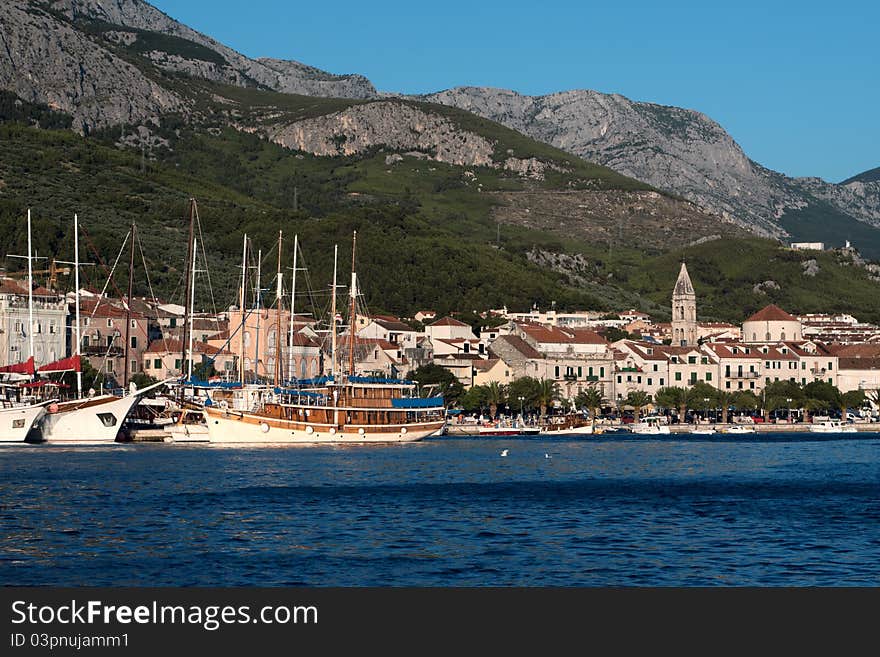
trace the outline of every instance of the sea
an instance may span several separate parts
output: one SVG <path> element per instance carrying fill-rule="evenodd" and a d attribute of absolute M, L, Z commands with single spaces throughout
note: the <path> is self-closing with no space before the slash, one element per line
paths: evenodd
<path fill-rule="evenodd" d="M 0 449 L 0 584 L 35 586 L 258 586 L 581 587 L 604 586 L 877 586 L 880 582 L 880 434 L 835 435 L 789 434 L 736 436 L 591 436 L 572 439 L 438 437 L 407 445 L 236 448 L 171 444 L 123 444 L 101 447 L 8 446 Z"/>

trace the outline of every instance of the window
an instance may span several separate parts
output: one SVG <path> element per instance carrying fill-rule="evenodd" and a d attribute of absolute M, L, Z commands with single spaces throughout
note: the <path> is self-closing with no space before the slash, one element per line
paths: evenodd
<path fill-rule="evenodd" d="M 664 385 L 664 378 L 660 378 L 660 380 L 659 385 L 662 386 Z"/>
<path fill-rule="evenodd" d="M 582 367 L 580 366 L 578 366 L 577 371 L 577 376 L 578 378 L 582 378 Z"/>
<path fill-rule="evenodd" d="M 594 371 L 593 367 L 589 367 L 588 370 L 588 376 L 592 376 L 594 375 Z M 580 373 L 580 367 L 579 369 L 579 375 Z"/>
<path fill-rule="evenodd" d="M 136 320 L 131 320 L 130 325 L 131 328 L 135 329 L 137 328 L 137 324 Z"/>
<path fill-rule="evenodd" d="M 42 324 L 38 322 L 36 325 L 36 328 L 35 333 L 37 334 L 41 334 L 42 332 Z"/>
<path fill-rule="evenodd" d="M 658 371 L 658 366 L 655 362 L 655 364 L 653 364 L 653 371 L 656 372 Z"/>
<path fill-rule="evenodd" d="M 111 413 L 98 413 L 97 416 L 105 427 L 111 427 L 117 425 L 117 420 L 115 416 Z"/>
<path fill-rule="evenodd" d="M 177 358 L 179 359 L 175 359 L 175 363 L 174 367 L 178 370 L 181 369 L 181 359 Z"/>
<path fill-rule="evenodd" d="M 114 338 L 113 336 L 107 336 L 106 339 L 108 348 L 109 347 L 111 347 L 113 342 Z"/>
<path fill-rule="evenodd" d="M 705 375 L 705 379 L 707 382 L 712 380 L 712 374 L 709 372 L 708 371 Z"/>
<path fill-rule="evenodd" d="M 106 325 L 108 328 L 112 328 L 113 326 L 113 322 L 111 318 L 107 318 L 106 321 Z"/>
<path fill-rule="evenodd" d="M 89 341 L 90 339 L 88 335 L 84 335 L 83 337 L 82 335 L 82 347 L 84 348 L 88 348 L 89 346 Z"/>
<path fill-rule="evenodd" d="M 701 364 L 708 364 L 708 358 L 704 356 L 705 357 L 701 357 L 701 361 L 700 359 Z"/>
<path fill-rule="evenodd" d="M 676 372 L 675 375 L 675 381 L 680 381 L 682 380 L 682 376 L 681 372 Z"/>
<path fill-rule="evenodd" d="M 85 317 L 84 319 L 83 317 L 83 326 L 89 326 L 90 320 L 90 318 L 89 317 Z"/>
<path fill-rule="evenodd" d="M 637 376 L 637 383 L 641 384 L 642 380 L 642 378 L 641 376 Z"/>
<path fill-rule="evenodd" d="M 653 385 L 652 380 L 652 378 L 648 378 L 647 380 L 647 384 L 648 386 L 652 386 Z"/>
<path fill-rule="evenodd" d="M 828 368 L 827 366 L 828 371 L 832 371 L 833 367 L 833 363 L 829 361 L 828 364 Z"/>
<path fill-rule="evenodd" d="M 696 364 L 697 360 L 696 356 L 689 356 L 688 359 L 688 363 L 691 364 Z"/>
<path fill-rule="evenodd" d="M 136 349 L 137 347 L 137 337 L 135 336 L 131 336 L 130 339 L 130 345 L 131 349 Z"/>
<path fill-rule="evenodd" d="M 559 366 L 555 366 L 554 373 L 555 371 L 555 378 L 559 378 L 560 374 L 560 370 Z"/>
<path fill-rule="evenodd" d="M 604 367 L 600 367 L 600 377 L 604 377 L 605 369 Z"/>
<path fill-rule="evenodd" d="M 622 383 L 622 377 L 620 376 L 617 377 L 617 382 L 618 384 Z"/>
<path fill-rule="evenodd" d="M 801 364 L 801 369 L 804 370 L 806 369 L 806 361 L 802 361 Z"/>
<path fill-rule="evenodd" d="M 177 324 L 177 322 L 176 318 L 172 318 L 174 317 L 170 318 L 169 325 L 170 328 L 175 328 Z"/>
<path fill-rule="evenodd" d="M 158 370 L 162 368 L 162 360 L 158 358 L 157 358 L 153 360 L 153 369 Z"/>
<path fill-rule="evenodd" d="M 108 373 L 113 373 L 114 371 L 114 362 L 111 358 L 106 361 L 106 369 Z"/>
<path fill-rule="evenodd" d="M 690 384 L 692 385 L 696 383 L 697 381 L 697 374 L 696 372 L 692 372 L 690 378 Z"/>
<path fill-rule="evenodd" d="M 730 386 L 730 381 L 726 381 L 725 386 L 728 389 L 730 389 L 731 385 Z"/>
<path fill-rule="evenodd" d="M 14 332 L 17 334 L 22 334 L 23 332 L 23 325 L 21 321 L 17 320 L 16 320 L 14 324 Z"/>
<path fill-rule="evenodd" d="M 750 383 L 750 389 L 755 389 L 755 383 L 756 382 L 752 381 Z"/>
<path fill-rule="evenodd" d="M 132 372 L 137 372 L 138 370 L 138 364 L 137 360 L 131 360 L 130 363 L 130 368 Z"/>
<path fill-rule="evenodd" d="M 56 332 L 57 327 L 55 321 L 50 321 L 49 326 L 49 333 L 51 334 L 55 334 Z"/>

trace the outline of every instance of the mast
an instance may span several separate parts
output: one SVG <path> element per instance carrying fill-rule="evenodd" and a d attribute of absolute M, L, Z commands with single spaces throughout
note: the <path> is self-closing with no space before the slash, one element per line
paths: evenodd
<path fill-rule="evenodd" d="M 29 207 L 28 212 L 27 226 L 28 240 L 28 302 L 29 324 L 29 354 L 30 358 L 34 358 L 34 353 L 33 306 L 33 278 L 32 255 L 32 241 L 31 218 L 31 211 Z"/>
<path fill-rule="evenodd" d="M 294 357 L 293 351 L 294 343 L 294 331 L 295 299 L 296 278 L 297 264 L 298 234 L 296 234 L 294 240 L 294 250 L 291 293 L 289 339 L 289 369 L 288 374 L 291 381 L 295 378 Z"/>
<path fill-rule="evenodd" d="M 129 354 L 130 338 L 131 316 L 131 306 L 133 287 L 133 277 L 134 257 L 136 233 L 136 225 L 133 221 L 131 229 L 130 257 L 128 283 L 128 291 L 126 307 L 125 341 L 124 343 L 123 354 L 125 362 L 124 365 L 123 388 L 127 388 L 129 383 Z"/>
<path fill-rule="evenodd" d="M 242 279 L 240 291 L 240 305 L 241 314 L 240 337 L 240 354 L 239 359 L 240 381 L 243 386 L 245 383 L 245 319 L 246 311 L 245 307 L 246 303 L 246 280 L 247 264 L 246 260 L 247 256 L 247 236 L 245 232 L 243 239 L 242 274 Z"/>
<path fill-rule="evenodd" d="M 79 355 L 81 350 L 80 300 L 79 262 L 78 243 L 78 218 L 76 213 L 74 219 L 74 237 L 75 259 L 74 263 L 75 271 L 75 314 L 76 328 L 75 332 L 76 338 L 76 348 L 73 355 Z M 82 398 L 82 377 L 81 366 L 76 371 L 77 389 L 77 399 Z"/>
<path fill-rule="evenodd" d="M 356 310 L 356 304 L 357 286 L 355 268 L 355 259 L 356 239 L 357 231 L 354 231 L 353 237 L 352 252 L 351 284 L 350 291 L 350 307 L 349 328 L 350 336 L 348 372 L 349 376 L 354 376 L 354 355 L 356 336 L 355 338 Z"/>
<path fill-rule="evenodd" d="M 277 270 L 276 301 L 276 352 L 274 374 L 274 385 L 278 386 L 280 382 L 282 370 L 282 349 L 281 326 L 281 304 L 283 292 L 282 253 L 282 231 L 279 229 L 278 247 Z"/>
<path fill-rule="evenodd" d="M 261 287 L 261 266 L 262 252 L 260 248 L 258 251 L 257 273 L 255 293 L 256 295 L 255 303 L 256 313 L 256 324 L 255 357 L 254 368 L 255 376 L 259 377 L 260 349 L 260 331 Z"/>
<path fill-rule="evenodd" d="M 332 329 L 331 338 L 331 374 L 335 379 L 336 369 L 337 344 L 336 321 L 336 303 L 337 271 L 338 245 L 334 245 L 334 259 L 333 280 L 331 298 L 331 325 Z"/>
<path fill-rule="evenodd" d="M 183 363 L 185 363 L 187 358 L 187 347 L 190 319 L 189 304 L 186 303 L 186 296 L 191 286 L 191 277 L 193 266 L 194 254 L 193 250 L 194 232 L 195 208 L 196 202 L 194 198 L 190 198 L 190 214 L 189 235 L 187 243 L 187 256 L 185 270 L 184 301 L 185 310 L 184 321 L 181 344 L 181 377 L 183 374 Z"/>
<path fill-rule="evenodd" d="M 193 364 L 193 323 L 196 276 L 197 238 L 194 237 L 192 247 L 193 251 L 192 266 L 192 271 L 190 295 L 189 312 L 188 349 L 190 356 L 188 363 L 188 379 L 192 382 Z"/>

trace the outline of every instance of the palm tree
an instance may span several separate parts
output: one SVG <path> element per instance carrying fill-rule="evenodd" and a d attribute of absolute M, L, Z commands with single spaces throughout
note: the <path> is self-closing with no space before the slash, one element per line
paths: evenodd
<path fill-rule="evenodd" d="M 588 408 L 593 426 L 595 429 L 595 420 L 599 410 L 604 402 L 604 390 L 591 385 L 585 390 L 578 394 L 576 401 L 578 405 Z"/>
<path fill-rule="evenodd" d="M 715 401 L 720 407 L 722 411 L 722 423 L 727 425 L 728 419 L 729 407 L 734 404 L 735 394 L 732 392 L 724 390 L 718 390 L 715 394 Z"/>
<path fill-rule="evenodd" d="M 840 400 L 841 416 L 842 420 L 846 421 L 846 415 L 848 408 L 860 408 L 867 398 L 863 390 L 853 390 L 840 394 Z"/>
<path fill-rule="evenodd" d="M 634 390 L 629 393 L 626 400 L 626 403 L 634 407 L 634 422 L 639 422 L 640 410 L 651 403 L 651 396 L 643 390 Z"/>
<path fill-rule="evenodd" d="M 679 411 L 679 421 L 684 422 L 691 393 L 689 389 L 680 387 L 668 386 L 659 389 L 656 394 L 656 399 L 657 403 L 666 408 L 677 408 Z"/>
<path fill-rule="evenodd" d="M 542 379 L 538 381 L 537 394 L 537 401 L 540 407 L 541 416 L 544 417 L 546 415 L 547 407 L 555 401 L 559 396 L 559 386 L 553 379 Z"/>
<path fill-rule="evenodd" d="M 496 417 L 498 406 L 506 401 L 507 395 L 507 386 L 496 381 L 492 381 L 485 385 L 486 393 L 486 399 L 489 405 L 490 414 L 492 418 Z"/>

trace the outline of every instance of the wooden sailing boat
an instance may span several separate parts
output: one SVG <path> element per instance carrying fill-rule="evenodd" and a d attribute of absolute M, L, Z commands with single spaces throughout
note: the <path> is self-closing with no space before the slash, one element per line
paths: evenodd
<path fill-rule="evenodd" d="M 415 382 L 355 376 L 353 355 L 355 318 L 351 312 L 349 365 L 347 373 L 339 371 L 336 328 L 336 253 L 335 248 L 331 309 L 331 375 L 314 380 L 300 381 L 289 387 L 265 387 L 257 391 L 245 389 L 213 393 L 210 405 L 204 407 L 211 443 L 248 443 L 305 444 L 324 443 L 347 444 L 402 442 L 412 442 L 438 433 L 445 424 L 443 397 L 418 398 Z M 351 307 L 355 307 L 356 275 L 352 270 Z M 281 360 L 281 340 L 276 339 L 276 364 Z M 277 302 L 281 300 L 280 263 Z M 279 370 L 276 366 L 276 384 L 280 384 Z M 254 395 L 253 403 L 247 398 L 242 393 Z"/>

